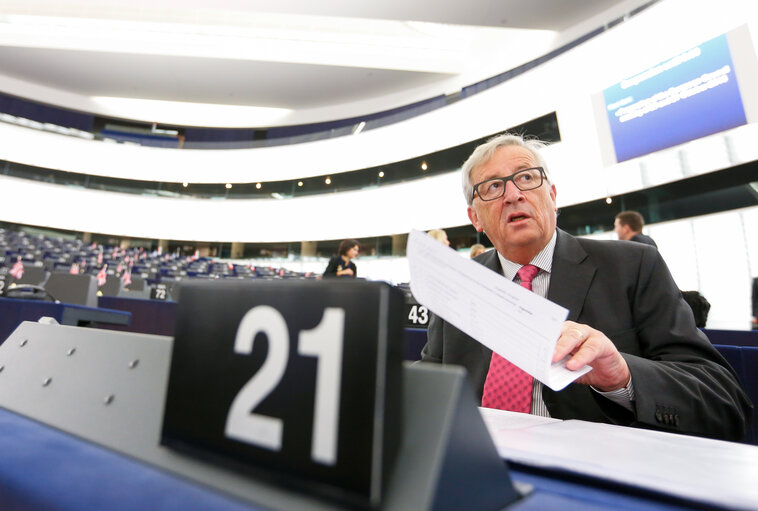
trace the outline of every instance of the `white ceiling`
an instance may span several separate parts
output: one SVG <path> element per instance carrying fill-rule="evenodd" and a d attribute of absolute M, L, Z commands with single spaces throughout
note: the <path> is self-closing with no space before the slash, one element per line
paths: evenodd
<path fill-rule="evenodd" d="M 349 0 L 160 0 L 84 0 L 61 2 L 57 0 L 0 0 L 0 91 L 105 114 L 139 118 L 138 109 L 92 101 L 93 96 L 285 109 L 267 121 L 271 124 L 314 122 L 366 114 L 451 92 L 529 60 L 646 2 L 642 0 L 384 0 L 372 2 Z M 232 122 L 201 115 L 198 109 L 193 125 L 260 125 L 254 116 Z M 151 103 L 152 120 L 181 124 Z M 192 113 L 193 105 L 182 104 L 183 114 Z"/>

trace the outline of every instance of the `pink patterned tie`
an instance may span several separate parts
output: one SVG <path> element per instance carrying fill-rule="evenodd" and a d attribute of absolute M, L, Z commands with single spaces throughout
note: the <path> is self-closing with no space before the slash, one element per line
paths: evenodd
<path fill-rule="evenodd" d="M 493 351 L 488 373 L 485 381 L 482 402 L 482 407 L 499 409 L 525 413 L 529 413 L 531 409 L 533 377 L 529 375 Z M 520 278 L 520 285 L 531 291 L 532 287 L 531 283 L 533 278 L 538 274 L 539 268 L 530 264 L 522 267 L 517 273 Z"/>

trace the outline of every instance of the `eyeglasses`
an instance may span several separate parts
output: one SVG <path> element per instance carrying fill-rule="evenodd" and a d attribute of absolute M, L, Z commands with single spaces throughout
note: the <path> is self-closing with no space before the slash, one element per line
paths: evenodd
<path fill-rule="evenodd" d="M 472 200 L 478 195 L 482 201 L 491 201 L 499 198 L 503 196 L 505 192 L 507 182 L 512 181 L 517 188 L 522 191 L 532 190 L 540 187 L 543 183 L 545 177 L 545 173 L 543 167 L 535 167 L 521 170 L 507 177 L 499 178 L 492 178 L 474 185 L 472 195 Z"/>

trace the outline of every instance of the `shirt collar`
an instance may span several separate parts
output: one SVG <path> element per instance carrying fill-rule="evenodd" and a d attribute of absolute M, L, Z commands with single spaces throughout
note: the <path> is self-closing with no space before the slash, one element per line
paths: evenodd
<path fill-rule="evenodd" d="M 551 239 L 548 243 L 530 262 L 541 270 L 548 273 L 551 272 L 553 256 L 555 248 L 557 236 L 557 231 L 555 231 Z M 511 261 L 507 259 L 498 252 L 497 254 L 500 261 L 504 276 L 510 280 L 514 279 L 518 271 L 523 265 Z"/>

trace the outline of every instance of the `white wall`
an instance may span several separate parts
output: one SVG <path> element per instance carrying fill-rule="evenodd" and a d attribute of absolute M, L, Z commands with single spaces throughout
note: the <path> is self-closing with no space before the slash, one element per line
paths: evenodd
<path fill-rule="evenodd" d="M 687 177 L 758 158 L 758 125 L 751 124 L 609 167 L 604 167 L 591 97 L 614 83 L 695 45 L 746 23 L 750 26 L 753 50 L 758 32 L 758 3 L 751 0 L 722 0 L 717 7 L 704 1 L 664 0 L 639 15 L 550 62 L 501 85 L 423 116 L 355 136 L 289 146 L 244 150 L 202 151 L 161 149 L 108 144 L 56 135 L 4 124 L 0 125 L 0 158 L 27 164 L 106 176 L 178 182 L 251 182 L 333 174 L 411 158 L 485 136 L 556 110 L 563 140 L 545 153 L 558 189 L 558 202 L 561 207 Z M 360 191 L 283 200 L 201 200 L 157 198 L 56 186 L 0 176 L 0 220 L 77 231 L 97 232 L 142 238 L 260 242 L 355 238 L 403 233 L 415 228 L 452 227 L 468 223 L 456 173 Z M 749 277 L 758 275 L 757 212 L 752 209 L 649 227 L 682 288 L 699 289 L 713 304 L 709 328 L 746 327 Z M 718 276 L 716 268 L 726 258 L 732 260 L 737 276 L 728 281 Z M 754 103 L 756 89 L 741 91 Z"/>
<path fill-rule="evenodd" d="M 377 187 L 364 191 L 314 195 L 290 200 L 261 199 L 199 200 L 155 197 L 101 191 L 42 183 L 0 175 L 0 219 L 9 222 L 80 231 L 144 238 L 225 242 L 270 242 L 357 238 L 406 233 L 412 228 L 426 230 L 442 226 L 467 224 L 466 204 L 460 189 L 459 171 L 404 183 Z"/>
<path fill-rule="evenodd" d="M 199 183 L 249 183 L 281 180 L 340 173 L 412 158 L 494 133 L 556 110 L 563 141 L 547 149 L 546 156 L 559 191 L 557 198 L 560 207 L 656 185 L 758 158 L 758 124 L 751 124 L 619 164 L 604 167 L 591 98 L 608 86 L 703 41 L 748 23 L 753 33 L 747 39 L 754 52 L 758 21 L 758 1 L 724 0 L 716 10 L 706 2 L 663 0 L 640 14 L 555 59 L 501 85 L 417 118 L 352 136 L 288 146 L 238 150 L 178 150 L 103 143 L 0 123 L 0 159 L 61 170 L 128 179 Z M 45 185 L 2 178 L 4 200 L 0 201 L 0 220 L 78 231 L 98 232 L 134 237 L 207 241 L 297 241 L 398 234 L 414 228 L 451 227 L 468 223 L 463 203 L 455 174 L 399 185 L 390 185 L 360 191 L 283 200 L 224 200 L 160 198 Z M 50 215 L 44 208 L 27 208 L 28 201 L 45 204 L 57 213 Z M 754 103 L 758 102 L 758 89 L 742 91 Z"/>
<path fill-rule="evenodd" d="M 0 126 L 0 158 L 26 164 L 114 177 L 176 182 L 252 182 L 288 179 L 343 172 L 390 163 L 437 151 L 497 132 L 553 111 L 557 111 L 564 148 L 551 163 L 557 172 L 582 172 L 598 176 L 596 182 L 602 183 L 609 169 L 603 166 L 592 107 L 592 95 L 622 79 L 695 45 L 746 23 L 750 23 L 754 47 L 758 21 L 758 3 L 751 0 L 724 0 L 716 10 L 708 3 L 682 0 L 664 0 L 640 14 L 555 59 L 497 87 L 416 118 L 352 136 L 288 146 L 238 150 L 175 150 L 112 144 L 73 138 L 6 125 Z M 573 201 L 604 194 L 603 186 L 596 186 L 567 199 Z M 757 95 L 757 91 L 742 91 L 748 95 Z M 667 34 L 653 37 L 648 34 Z"/>

